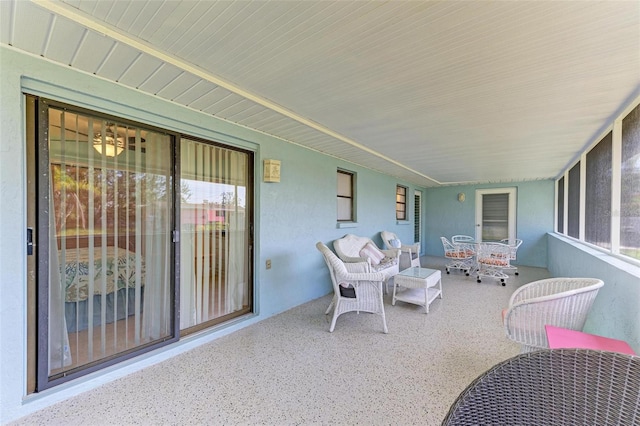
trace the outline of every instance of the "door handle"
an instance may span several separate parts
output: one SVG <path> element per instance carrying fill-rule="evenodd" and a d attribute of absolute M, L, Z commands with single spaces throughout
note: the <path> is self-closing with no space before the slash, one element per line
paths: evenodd
<path fill-rule="evenodd" d="M 29 227 L 27 229 L 27 255 L 33 255 L 33 228 Z"/>

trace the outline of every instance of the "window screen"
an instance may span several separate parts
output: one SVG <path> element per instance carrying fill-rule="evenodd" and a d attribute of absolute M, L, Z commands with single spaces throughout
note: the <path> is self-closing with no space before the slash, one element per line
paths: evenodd
<path fill-rule="evenodd" d="M 561 233 L 565 233 L 564 220 L 564 213 L 565 209 L 564 202 L 564 183 L 565 179 L 563 177 L 558 180 L 557 197 L 557 232 Z"/>
<path fill-rule="evenodd" d="M 579 213 L 580 205 L 580 161 L 569 171 L 568 194 L 568 235 L 569 235 L 575 238 L 579 238 L 579 219 L 580 211 Z"/>
<path fill-rule="evenodd" d="M 638 106 L 622 120 L 622 145 L 621 154 L 622 158 L 621 171 L 620 248 L 620 253 L 640 260 L 640 106 Z"/>
<path fill-rule="evenodd" d="M 589 242 L 605 248 L 611 248 L 611 206 L 612 158 L 612 133 L 609 133 L 586 155 L 586 170 L 585 183 L 586 187 L 585 198 L 585 240 Z"/>

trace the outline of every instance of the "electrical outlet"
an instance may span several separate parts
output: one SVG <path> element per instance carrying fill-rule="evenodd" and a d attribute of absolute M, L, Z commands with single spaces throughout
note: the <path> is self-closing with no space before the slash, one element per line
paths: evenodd
<path fill-rule="evenodd" d="M 271 269 L 271 259 L 267 259 L 266 262 L 266 267 L 267 271 L 269 269 Z"/>

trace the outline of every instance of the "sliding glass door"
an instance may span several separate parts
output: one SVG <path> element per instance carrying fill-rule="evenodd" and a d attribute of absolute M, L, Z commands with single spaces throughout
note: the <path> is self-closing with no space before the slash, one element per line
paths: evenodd
<path fill-rule="evenodd" d="M 186 333 L 192 332 L 246 313 L 251 311 L 252 298 L 250 273 L 251 257 L 251 237 L 250 233 L 251 213 L 251 153 L 199 141 L 181 138 L 181 190 L 180 224 L 181 246 L 180 328 Z"/>
<path fill-rule="evenodd" d="M 172 135 L 71 110 L 63 106 L 39 101 L 39 112 L 33 107 L 28 109 L 39 124 L 39 139 L 36 198 L 29 200 L 29 208 L 37 211 L 29 225 L 34 231 L 37 250 L 32 255 L 37 259 L 37 330 L 37 390 L 43 389 L 109 362 L 174 337 L 173 243 L 172 239 L 173 217 Z"/>
<path fill-rule="evenodd" d="M 183 335 L 253 312 L 252 241 L 253 153 L 201 140 L 197 140 L 63 104 L 27 95 L 28 215 L 28 334 L 27 385 L 29 393 L 45 389 L 177 340 Z"/>

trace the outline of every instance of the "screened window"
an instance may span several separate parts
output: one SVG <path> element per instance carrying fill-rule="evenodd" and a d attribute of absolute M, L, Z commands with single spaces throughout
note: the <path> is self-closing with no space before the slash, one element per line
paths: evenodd
<path fill-rule="evenodd" d="M 353 173 L 341 170 L 338 170 L 337 175 L 337 220 L 344 222 L 355 221 L 354 206 L 354 183 L 355 177 Z"/>
<path fill-rule="evenodd" d="M 585 183 L 586 187 L 585 200 L 585 240 L 589 242 L 605 248 L 611 248 L 611 194 L 612 172 L 612 133 L 608 133 L 586 156 L 586 170 Z"/>
<path fill-rule="evenodd" d="M 558 180 L 557 195 L 557 231 L 560 233 L 565 233 L 564 220 L 564 214 L 565 210 L 564 201 L 564 186 L 565 178 L 563 177 Z"/>
<path fill-rule="evenodd" d="M 568 224 L 567 234 L 575 238 L 579 238 L 579 233 L 580 225 L 579 221 L 580 215 L 580 161 L 569 170 L 568 193 Z"/>
<path fill-rule="evenodd" d="M 622 121 L 622 141 L 621 154 L 622 158 L 621 171 L 620 240 L 620 253 L 640 260 L 640 106 L 636 106 Z"/>
<path fill-rule="evenodd" d="M 407 188 L 403 186 L 397 184 L 396 195 L 396 220 L 408 220 L 407 215 Z"/>

